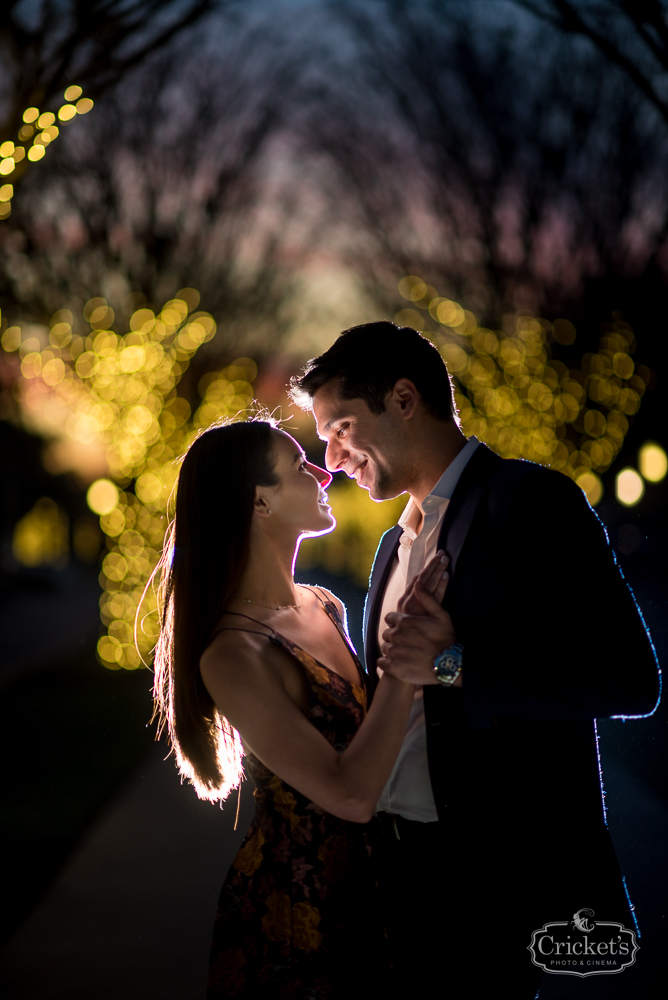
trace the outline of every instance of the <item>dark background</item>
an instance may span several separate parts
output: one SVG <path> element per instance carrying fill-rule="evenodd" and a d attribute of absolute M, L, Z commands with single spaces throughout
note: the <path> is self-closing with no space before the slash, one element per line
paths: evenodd
<path fill-rule="evenodd" d="M 638 340 L 634 360 L 653 374 L 620 453 L 603 476 L 604 495 L 597 508 L 626 578 L 636 595 L 661 661 L 667 652 L 667 481 L 648 485 L 641 503 L 627 508 L 615 500 L 615 478 L 648 439 L 668 448 L 664 386 L 668 371 L 668 170 L 668 5 L 656 2 L 452 2 L 276 3 L 138 2 L 131 17 L 120 3 L 49 2 L 8 4 L 0 17 L 0 141 L 15 140 L 26 106 L 57 107 L 63 89 L 76 82 L 95 103 L 94 111 L 67 127 L 42 162 L 16 164 L 11 215 L 0 222 L 0 303 L 4 325 L 45 324 L 58 308 L 79 308 L 96 294 L 121 304 L 133 295 L 156 307 L 179 287 L 196 286 L 219 328 L 182 392 L 194 394 L 198 378 L 244 354 L 258 361 L 257 395 L 263 403 L 288 405 L 283 388 L 288 376 L 352 322 L 391 317 L 405 304 L 395 289 L 403 274 L 418 274 L 493 329 L 518 312 L 571 320 L 578 333 L 567 364 L 596 349 L 602 326 L 623 318 Z M 0 352 L 1 561 L 0 576 L 3 888 L 0 921 L 16 996 L 30 996 L 30 947 L 14 943 L 90 837 L 110 816 L 153 752 L 149 671 L 107 671 L 97 659 L 100 550 L 84 558 L 71 546 L 64 565 L 22 566 L 12 549 L 15 527 L 41 497 L 53 498 L 74 525 L 90 515 L 84 498 L 91 477 L 83 467 L 54 468 L 50 435 L 29 421 L 16 391 L 17 370 L 9 352 Z M 652 996 L 665 978 L 661 968 L 665 945 L 668 723 L 664 703 L 648 720 L 598 720 L 609 822 L 643 933 L 637 965 L 614 979 L 552 977 L 542 996 Z M 326 562 L 301 570 L 302 578 L 328 585 L 347 602 L 353 639 L 360 649 L 363 588 L 352 571 L 343 575 Z M 300 417 L 298 433 L 316 461 L 321 455 L 308 418 Z M 64 981 L 52 996 L 101 996 L 100 987 L 78 993 Z M 142 844 L 152 831 L 136 829 L 126 835 Z M 184 984 L 174 996 L 200 995 Z M 550 523 L 542 543 L 549 553 Z"/>

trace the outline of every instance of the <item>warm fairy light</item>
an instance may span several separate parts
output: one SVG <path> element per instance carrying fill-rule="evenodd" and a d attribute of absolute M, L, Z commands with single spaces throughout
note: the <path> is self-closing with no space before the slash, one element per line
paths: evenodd
<path fill-rule="evenodd" d="M 46 148 L 59 134 L 56 118 L 61 122 L 65 123 L 71 120 L 78 114 L 87 114 L 95 104 L 90 98 L 81 98 L 82 88 L 73 84 L 65 90 L 64 97 L 69 102 L 79 99 L 75 105 L 71 103 L 64 104 L 56 113 L 50 111 L 42 112 L 36 107 L 27 108 L 22 115 L 24 124 L 18 131 L 18 142 L 28 144 L 32 139 L 32 146 L 17 145 L 9 139 L 0 145 L 0 177 L 14 175 L 17 165 L 25 159 L 32 163 L 40 161 L 45 155 Z M 6 198 L 0 197 L 0 220 L 8 218 L 11 213 L 11 200 L 13 193 L 13 188 Z M 2 191 L 12 185 L 4 185 Z"/>
<path fill-rule="evenodd" d="M 648 442 L 639 449 L 639 468 L 641 473 L 645 480 L 653 483 L 657 483 L 663 480 L 668 472 L 668 457 L 665 450 L 659 445 L 653 442 Z"/>
<path fill-rule="evenodd" d="M 619 502 L 625 506 L 635 506 L 642 498 L 645 490 L 644 483 L 642 478 L 635 469 L 628 467 L 619 472 L 616 478 L 616 495 Z"/>
<path fill-rule="evenodd" d="M 527 315 L 505 316 L 503 331 L 480 327 L 474 314 L 453 300 L 437 295 L 433 287 L 417 275 L 407 275 L 398 283 L 401 296 L 411 304 L 397 313 L 394 322 L 421 330 L 438 347 L 456 384 L 455 397 L 462 429 L 467 436 L 475 435 L 503 457 L 525 459 L 557 469 L 573 478 L 594 507 L 603 497 L 602 475 L 619 455 L 632 419 L 653 376 L 642 364 L 636 371 L 631 355 L 636 345 L 632 330 L 625 322 L 615 321 L 600 339 L 598 352 L 584 355 L 580 368 L 570 368 L 551 356 L 551 341 L 569 346 L 577 340 L 575 325 L 563 318 L 552 323 Z M 379 536 L 395 522 L 406 498 L 382 504 L 375 503 L 353 483 L 346 479 L 332 484 L 329 493 L 338 531 L 309 541 L 299 552 L 300 569 L 320 565 L 335 573 L 350 576 L 365 587 Z M 635 479 L 627 485 L 637 489 L 638 474 L 630 470 Z M 651 453 L 658 472 L 658 455 Z"/>
<path fill-rule="evenodd" d="M 18 350 L 21 344 L 21 330 L 19 326 L 10 326 L 3 333 L 0 342 L 4 350 L 9 353 L 13 352 Z"/>
<path fill-rule="evenodd" d="M 95 481 L 88 489 L 86 498 L 89 508 L 95 513 L 99 515 L 105 515 L 110 513 L 117 507 L 119 499 L 119 490 L 115 483 L 108 479 L 104 478 Z"/>
<path fill-rule="evenodd" d="M 399 294 L 414 303 L 413 308 L 400 310 L 394 320 L 421 329 L 438 347 L 457 385 L 456 400 L 462 429 L 467 436 L 475 435 L 503 457 L 528 459 L 567 473 L 581 485 L 593 505 L 603 496 L 600 475 L 608 469 L 619 453 L 629 427 L 629 420 L 638 410 L 650 379 L 649 370 L 641 367 L 637 373 L 631 356 L 637 343 L 629 324 L 616 320 L 600 339 L 598 352 L 584 355 L 580 369 L 569 368 L 551 355 L 550 341 L 571 346 L 576 340 L 576 329 L 570 321 L 560 318 L 552 324 L 527 314 L 505 317 L 503 330 L 490 330 L 480 327 L 474 314 L 452 300 L 436 295 L 432 286 L 418 276 L 410 274 L 399 281 Z M 438 327 L 430 332 L 428 316 Z M 409 322 L 414 314 L 419 322 Z"/>
<path fill-rule="evenodd" d="M 136 649 L 134 636 L 135 618 L 144 589 L 161 555 L 167 520 L 167 503 L 178 473 L 177 461 L 197 432 L 215 421 L 245 412 L 252 399 L 257 367 L 250 358 L 237 358 L 233 363 L 200 379 L 201 403 L 193 414 L 187 400 L 178 394 L 177 385 L 200 346 L 213 338 L 217 324 L 208 313 L 198 310 L 199 292 L 185 287 L 157 313 L 146 307 L 133 312 L 125 335 L 111 328 L 116 316 L 102 296 L 87 301 L 82 312 L 90 332 L 80 337 L 72 313 L 64 308 L 53 315 L 48 338 L 13 326 L 3 331 L 2 346 L 9 353 L 18 351 L 21 374 L 15 388 L 27 421 L 56 440 L 62 447 L 87 448 L 100 456 L 109 473 L 91 484 L 87 494 L 88 507 L 98 515 L 107 542 L 100 577 L 102 587 L 101 616 L 107 631 L 97 644 L 101 663 L 112 669 L 134 669 L 150 658 L 156 635 L 156 597 L 150 589 L 144 602 Z"/>
<path fill-rule="evenodd" d="M 580 472 L 576 479 L 577 484 L 583 491 L 586 495 L 591 505 L 594 506 L 599 502 L 603 495 L 603 485 L 599 477 L 592 471 Z"/>
<path fill-rule="evenodd" d="M 14 556 L 21 564 L 31 567 L 45 564 L 61 567 L 66 563 L 68 551 L 68 520 L 65 514 L 51 498 L 44 497 L 37 501 L 31 511 L 22 518 L 15 527 L 12 546 Z"/>

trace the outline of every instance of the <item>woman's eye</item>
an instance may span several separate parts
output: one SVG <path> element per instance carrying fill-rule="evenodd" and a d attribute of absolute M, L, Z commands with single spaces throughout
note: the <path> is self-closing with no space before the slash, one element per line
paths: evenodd
<path fill-rule="evenodd" d="M 304 460 L 299 467 L 300 471 L 303 470 L 305 470 L 307 467 L 307 462 L 308 461 Z"/>

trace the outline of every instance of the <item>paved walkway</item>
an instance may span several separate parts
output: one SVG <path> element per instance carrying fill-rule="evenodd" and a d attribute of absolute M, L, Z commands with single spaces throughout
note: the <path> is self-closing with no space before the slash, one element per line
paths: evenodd
<path fill-rule="evenodd" d="M 163 760 L 163 750 L 156 745 L 121 795 L 97 821 L 48 895 L 0 954 L 0 996 L 13 1000 L 204 1000 L 209 941 L 219 889 L 252 815 L 253 804 L 250 785 L 243 786 L 239 828 L 234 833 L 235 793 L 223 810 L 199 801 L 190 786 L 180 785 L 172 760 Z M 570 976 L 546 976 L 540 1000 L 639 1000 L 665 991 L 665 934 L 668 875 L 665 860 L 665 844 L 668 840 L 668 810 L 650 790 L 642 787 L 622 765 L 606 768 L 610 825 L 644 933 L 636 966 L 621 974 L 578 980 Z"/>
<path fill-rule="evenodd" d="M 0 996 L 12 1000 L 204 1000 L 209 945 L 219 889 L 253 813 L 251 785 L 243 785 L 239 828 L 233 832 L 236 804 L 235 792 L 224 810 L 198 800 L 192 787 L 180 784 L 173 761 L 163 760 L 164 750 L 156 745 L 121 795 L 91 829 L 45 899 L 0 954 Z"/>

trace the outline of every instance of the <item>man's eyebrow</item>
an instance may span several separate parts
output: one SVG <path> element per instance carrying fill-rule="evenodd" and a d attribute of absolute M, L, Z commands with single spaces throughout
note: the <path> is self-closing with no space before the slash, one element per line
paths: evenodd
<path fill-rule="evenodd" d="M 326 423 L 322 429 L 323 433 L 327 431 L 331 428 L 333 424 L 339 421 L 347 419 L 346 414 L 340 414 L 334 416 Z"/>

